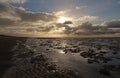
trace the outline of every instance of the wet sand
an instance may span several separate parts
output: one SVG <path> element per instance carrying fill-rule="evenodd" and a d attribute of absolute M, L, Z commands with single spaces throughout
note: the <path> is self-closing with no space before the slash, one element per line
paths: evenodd
<path fill-rule="evenodd" d="M 2 37 L 4 36 L 0 37 L 0 59 L 0 76 L 4 75 L 4 78 L 35 78 L 33 77 L 40 78 L 38 77 L 45 78 L 63 78 L 62 76 L 64 76 L 64 78 L 69 78 L 69 77 L 66 76 L 70 76 L 66 70 L 67 69 L 74 70 L 70 72 L 70 74 L 74 72 L 76 74 L 71 75 L 71 77 L 70 78 L 118 78 L 120 77 L 119 74 L 117 74 L 113 72 L 111 72 L 111 75 L 104 75 L 100 73 L 99 72 L 99 66 L 101 69 L 101 65 L 96 63 L 92 64 L 88 64 L 86 60 L 81 56 L 79 52 L 76 52 L 74 53 L 74 48 L 79 47 L 81 50 L 85 48 L 85 50 L 87 53 L 86 49 L 90 47 L 88 45 L 94 44 L 93 43 L 93 42 L 96 44 L 102 42 L 96 40 L 96 42 L 90 40 L 90 42 L 86 40 L 84 42 L 82 39 L 82 44 L 79 40 L 80 44 L 80 47 L 79 45 L 75 45 L 73 41 L 78 42 L 78 40 L 74 39 L 72 42 L 68 40 L 64 41 L 66 40 L 56 39 L 58 40 L 52 39 L 28 39 L 24 42 L 21 42 L 21 38 L 25 40 L 25 38 L 7 37 Z M 103 44 L 101 45 L 109 48 L 109 44 L 106 42 L 100 44 Z M 109 54 L 112 53 L 111 48 L 108 50 Z M 56 65 L 60 68 L 65 69 L 65 71 L 57 68 Z M 66 53 L 63 51 L 71 51 L 71 54 L 70 52 Z M 81 48 L 82 45 L 85 45 L 85 42 L 87 46 L 85 46 Z M 11 51 L 9 50 L 13 49 L 13 45 L 15 49 Z M 10 68 L 6 73 L 4 72 L 9 68 Z M 83 54 L 83 56 L 85 56 L 89 54 L 87 54 Z M 51 67 L 49 70 L 49 66 L 52 66 L 52 70 Z M 91 53 L 92 54 L 90 57 L 93 56 L 92 51 Z M 12 58 L 14 61 L 9 60 Z M 65 48 L 67 49 L 65 50 L 61 50 Z M 111 70 L 114 70 L 113 66 Z M 15 65 L 12 64 L 13 61 Z M 20 40 L 20 42 L 18 41 L 15 40 Z M 80 50 L 75 50 L 75 51 L 79 51 Z M 111 44 L 113 45 L 113 41 Z M 51 63 L 55 63 L 55 67 L 54 64 Z M 114 48 L 116 45 L 115 43 Z M 15 44 L 17 45 L 15 46 L 14 46 Z M 87 56 L 88 59 L 89 56 Z M 67 46 L 69 47 L 64 47 Z M 71 48 L 70 50 L 68 49 Z M 106 48 L 101 48 L 104 49 Z M 46 61 L 44 60 L 47 59 Z M 73 76 L 76 75 L 78 76 Z M 109 41 L 108 39 L 107 41 Z M 15 43 L 19 43 L 17 44 Z M 61 73 L 62 71 L 62 75 Z M 118 48 L 118 45 L 117 46 Z M 96 52 L 96 49 L 95 50 Z M 13 51 L 15 52 L 12 52 Z M 46 57 L 48 58 L 45 58 Z"/>
<path fill-rule="evenodd" d="M 26 38 L 10 37 L 4 36 L 0 36 L 0 78 L 76 78 L 76 76 L 74 72 L 70 70 L 66 70 L 58 68 L 56 65 L 51 62 L 50 62 L 48 58 L 42 54 L 38 53 L 39 54 L 35 54 L 33 50 L 31 53 L 31 51 L 27 49 L 25 51 L 25 46 L 24 44 L 27 39 Z M 16 51 L 13 50 L 17 44 L 19 44 L 19 46 L 17 50 L 16 48 Z M 20 42 L 21 42 L 20 45 L 19 42 Z M 14 55 L 17 54 L 17 56 Z"/>
<path fill-rule="evenodd" d="M 11 60 L 13 53 L 11 52 L 11 48 L 15 45 L 17 40 L 22 40 L 23 38 L 14 37 L 4 36 L 0 35 L 0 78 L 2 78 L 2 77 L 7 69 L 11 67 L 13 65 L 11 61 Z"/>

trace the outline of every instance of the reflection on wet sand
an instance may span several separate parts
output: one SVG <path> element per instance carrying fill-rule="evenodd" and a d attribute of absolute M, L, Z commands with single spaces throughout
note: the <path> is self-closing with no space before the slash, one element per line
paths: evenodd
<path fill-rule="evenodd" d="M 18 42 L 18 44 L 13 48 L 14 54 L 13 58 L 12 58 L 14 63 L 17 64 L 17 68 L 16 66 L 10 69 L 15 69 L 19 68 L 19 70 L 23 69 L 23 68 L 27 69 L 24 67 L 29 66 L 26 68 L 31 69 L 35 68 L 32 71 L 38 72 L 40 66 L 39 65 L 41 61 L 39 60 L 43 59 L 43 60 L 45 59 L 41 58 L 41 55 L 44 55 L 47 59 L 48 63 L 53 63 L 59 68 L 60 68 L 60 71 L 64 72 L 66 71 L 61 70 L 61 69 L 72 70 L 71 72 L 75 71 L 74 72 L 76 76 L 76 77 L 81 78 L 118 78 L 120 77 L 119 73 L 120 75 L 119 68 L 120 70 L 119 64 L 120 66 L 120 59 L 119 61 L 120 55 L 120 44 L 117 43 L 120 43 L 120 39 L 118 38 L 113 38 L 109 39 L 105 38 L 99 39 L 95 38 L 87 39 L 79 39 L 75 38 L 77 39 L 27 39 L 26 42 Z M 32 67 L 31 65 L 35 65 L 37 68 Z M 75 76 L 71 75 L 71 78 L 74 78 Z M 68 77 L 69 74 L 63 74 L 66 75 Z M 6 73 L 7 75 L 11 73 Z M 32 60 L 32 64 L 31 64 L 31 60 Z M 11 70 L 7 71 L 10 72 L 10 71 Z M 50 73 L 52 72 L 50 71 L 49 71 Z M 46 71 L 45 73 L 47 73 L 49 75 Z M 25 69 L 24 71 L 26 71 Z M 32 70 L 28 70 L 30 71 Z M 32 72 L 28 72 L 30 73 Z M 62 73 L 61 75 L 63 75 Z M 40 55 L 40 58 L 39 56 Z M 36 64 L 37 62 L 37 65 Z"/>

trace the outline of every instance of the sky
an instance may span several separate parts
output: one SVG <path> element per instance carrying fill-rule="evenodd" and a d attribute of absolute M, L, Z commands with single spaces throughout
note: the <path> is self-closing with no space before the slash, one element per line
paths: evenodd
<path fill-rule="evenodd" d="M 19 36 L 30 37 L 120 37 L 120 0 L 0 0 L 0 34 L 5 35 Z"/>

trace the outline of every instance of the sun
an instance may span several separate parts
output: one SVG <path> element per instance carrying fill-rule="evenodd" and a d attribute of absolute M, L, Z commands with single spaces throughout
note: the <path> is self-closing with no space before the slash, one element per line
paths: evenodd
<path fill-rule="evenodd" d="M 56 21 L 59 23 L 63 23 L 68 20 L 66 17 L 61 17 Z"/>

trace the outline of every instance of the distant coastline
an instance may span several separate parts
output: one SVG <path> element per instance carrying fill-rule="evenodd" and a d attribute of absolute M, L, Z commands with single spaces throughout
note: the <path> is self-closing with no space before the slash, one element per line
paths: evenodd
<path fill-rule="evenodd" d="M 74 38 L 72 39 L 77 38 L 84 38 L 82 39 L 86 38 L 90 39 L 89 38 L 91 39 L 92 38 L 97 38 L 95 39 L 99 38 L 103 39 L 104 38 L 108 39 L 109 38 L 120 38 L 119 36 L 117 37 L 106 37 L 108 36 L 104 37 L 106 36 L 102 37 L 100 36 L 96 37 L 98 36 L 94 37 L 31 37 L 19 36 L 7 35 L 0 35 L 0 39 L 2 37 L 7 38 L 7 37 L 11 38 L 9 37 L 14 38 L 23 38 L 27 39 L 27 38 L 40 39 L 57 39 L 58 38 L 65 39 L 69 38 L 67 39 L 72 38 L 70 39 Z"/>

